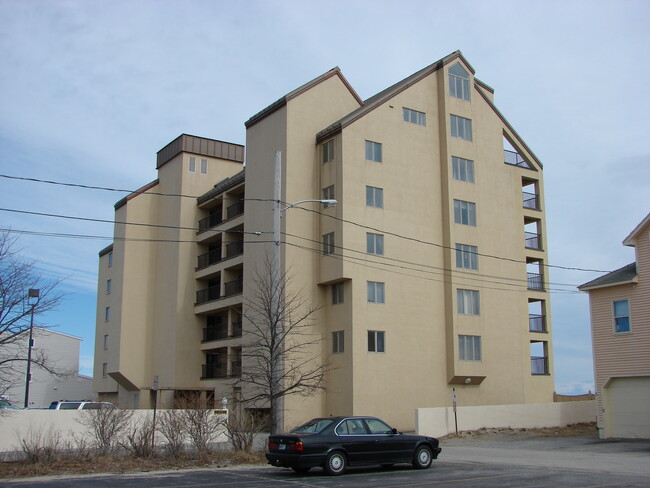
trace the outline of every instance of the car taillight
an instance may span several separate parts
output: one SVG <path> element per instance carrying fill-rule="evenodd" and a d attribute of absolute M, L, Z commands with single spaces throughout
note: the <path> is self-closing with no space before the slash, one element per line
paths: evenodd
<path fill-rule="evenodd" d="M 304 446 L 302 441 L 298 441 L 293 444 L 290 444 L 289 446 L 289 450 L 298 451 L 302 451 L 304 450 Z"/>
<path fill-rule="evenodd" d="M 271 450 L 278 449 L 279 445 L 278 443 L 273 442 L 269 441 L 268 444 L 268 449 Z"/>

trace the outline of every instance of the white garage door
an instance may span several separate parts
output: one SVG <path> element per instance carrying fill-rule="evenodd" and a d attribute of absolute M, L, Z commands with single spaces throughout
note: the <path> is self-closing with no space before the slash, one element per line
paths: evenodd
<path fill-rule="evenodd" d="M 606 437 L 635 438 L 650 438 L 650 377 L 613 378 L 604 390 L 605 396 L 605 420 L 607 427 Z"/>

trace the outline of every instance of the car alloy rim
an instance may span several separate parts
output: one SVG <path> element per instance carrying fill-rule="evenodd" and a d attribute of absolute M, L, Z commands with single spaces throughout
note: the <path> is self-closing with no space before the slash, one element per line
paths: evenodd
<path fill-rule="evenodd" d="M 419 461 L 423 464 L 424 464 L 428 463 L 429 459 L 429 453 L 427 449 L 424 448 L 420 450 L 419 457 Z"/>
<path fill-rule="evenodd" d="M 337 471 L 341 469 L 343 462 L 342 464 L 342 459 L 340 455 L 335 455 L 331 458 L 330 462 L 330 466 L 332 469 Z"/>

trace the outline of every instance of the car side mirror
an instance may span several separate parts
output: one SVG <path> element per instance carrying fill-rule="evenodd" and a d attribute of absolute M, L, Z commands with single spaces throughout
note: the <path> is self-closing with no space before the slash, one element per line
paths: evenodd
<path fill-rule="evenodd" d="M 397 435 L 401 433 L 395 428 L 393 428 L 391 432 L 393 435 Z"/>

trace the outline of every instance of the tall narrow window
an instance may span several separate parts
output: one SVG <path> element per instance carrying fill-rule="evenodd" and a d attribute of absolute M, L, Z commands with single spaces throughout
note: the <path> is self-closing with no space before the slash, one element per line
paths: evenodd
<path fill-rule="evenodd" d="M 472 121 L 466 118 L 458 116 L 452 114 L 450 115 L 451 133 L 452 136 L 458 138 L 469 141 L 473 141 L 472 130 Z"/>
<path fill-rule="evenodd" d="M 475 203 L 459 200 L 454 200 L 454 219 L 455 223 L 459 224 L 472 226 L 476 226 L 476 205 Z"/>
<path fill-rule="evenodd" d="M 630 332 L 630 323 L 629 308 L 629 304 L 628 300 L 622 300 L 613 302 L 615 333 L 625 333 Z"/>
<path fill-rule="evenodd" d="M 109 321 L 110 319 L 110 307 L 106 307 L 105 310 L 105 321 Z"/>
<path fill-rule="evenodd" d="M 102 375 L 103 377 L 107 377 L 108 364 L 107 363 L 103 363 L 102 366 Z"/>
<path fill-rule="evenodd" d="M 368 302 L 373 303 L 385 303 L 384 286 L 384 282 L 375 282 L 367 281 L 368 293 Z"/>
<path fill-rule="evenodd" d="M 465 361 L 481 361 L 481 337 L 479 336 L 459 335 L 459 359 Z"/>
<path fill-rule="evenodd" d="M 365 146 L 366 160 L 378 162 L 382 162 L 382 144 L 376 142 L 365 140 Z"/>
<path fill-rule="evenodd" d="M 384 250 L 383 235 L 371 233 L 367 233 L 367 253 L 371 254 L 384 255 Z"/>
<path fill-rule="evenodd" d="M 112 251 L 108 253 L 108 265 L 109 267 L 112 266 L 113 262 L 113 253 Z"/>
<path fill-rule="evenodd" d="M 334 253 L 335 247 L 335 236 L 334 232 L 332 232 L 325 235 L 323 235 L 323 254 L 326 255 L 333 253 Z"/>
<path fill-rule="evenodd" d="M 426 114 L 422 112 L 403 107 L 403 120 L 407 122 L 423 126 L 426 126 Z"/>
<path fill-rule="evenodd" d="M 344 331 L 334 331 L 332 333 L 333 353 L 344 353 Z"/>
<path fill-rule="evenodd" d="M 104 350 L 107 350 L 108 348 L 109 341 L 109 337 L 108 335 L 104 335 L 103 342 L 103 346 Z"/>
<path fill-rule="evenodd" d="M 459 181 L 474 183 L 474 161 L 452 156 L 452 165 L 453 179 Z"/>
<path fill-rule="evenodd" d="M 194 157 L 189 157 L 189 171 L 192 172 L 196 172 L 196 158 Z"/>
<path fill-rule="evenodd" d="M 468 101 L 470 100 L 469 75 L 466 70 L 462 67 L 460 63 L 457 63 L 450 67 L 448 72 L 449 76 L 449 85 L 450 95 L 457 98 Z"/>
<path fill-rule="evenodd" d="M 110 279 L 108 279 L 106 283 L 106 293 L 109 294 L 111 293 L 112 289 L 112 280 Z"/>
<path fill-rule="evenodd" d="M 334 140 L 332 139 L 322 144 L 322 151 L 321 155 L 322 157 L 321 161 L 324 163 L 332 161 L 334 158 Z"/>
<path fill-rule="evenodd" d="M 383 208 L 383 189 L 381 188 L 366 186 L 366 205 L 370 207 Z"/>
<path fill-rule="evenodd" d="M 456 268 L 476 270 L 478 269 L 478 252 L 476 246 L 461 244 L 456 243 Z"/>
<path fill-rule="evenodd" d="M 208 160 L 206 159 L 201 159 L 200 162 L 200 170 L 201 174 L 207 174 L 208 170 Z"/>
<path fill-rule="evenodd" d="M 385 331 L 368 331 L 368 352 L 385 352 Z"/>
<path fill-rule="evenodd" d="M 332 304 L 335 305 L 344 303 L 344 284 L 344 282 L 336 283 L 331 285 L 332 299 Z"/>
<path fill-rule="evenodd" d="M 334 200 L 335 198 L 335 189 L 334 185 L 331 185 L 327 187 L 322 189 L 322 199 L 325 200 Z"/>
<path fill-rule="evenodd" d="M 479 291 L 473 290 L 457 289 L 457 307 L 459 314 L 468 315 L 473 315 L 477 316 L 480 315 L 480 306 Z"/>

